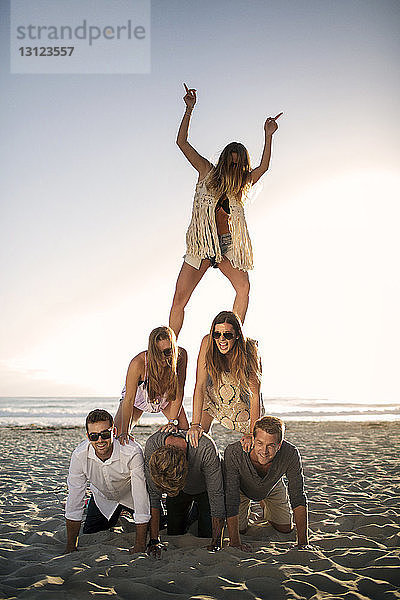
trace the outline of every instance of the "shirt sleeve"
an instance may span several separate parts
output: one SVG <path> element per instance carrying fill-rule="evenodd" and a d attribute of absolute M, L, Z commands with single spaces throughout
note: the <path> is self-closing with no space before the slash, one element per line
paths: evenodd
<path fill-rule="evenodd" d="M 150 519 L 150 507 L 149 498 L 146 486 L 146 482 L 144 470 L 144 463 L 143 454 L 140 448 L 137 449 L 139 450 L 135 453 L 130 462 L 131 486 L 132 495 L 134 506 L 134 520 L 136 524 L 147 523 Z"/>
<path fill-rule="evenodd" d="M 211 516 L 218 518 L 225 518 L 225 511 L 224 492 L 222 471 L 220 458 L 214 444 L 210 439 L 210 443 L 205 447 L 201 467 L 205 479 L 207 492 L 210 504 Z"/>
<path fill-rule="evenodd" d="M 228 446 L 225 451 L 223 467 L 225 491 L 226 517 L 231 517 L 239 514 L 240 496 L 240 471 L 236 456 L 235 455 L 233 446 Z"/>
<path fill-rule="evenodd" d="M 157 432 L 147 439 L 145 447 L 144 459 L 145 469 L 145 476 L 146 484 L 148 492 L 150 499 L 150 504 L 151 508 L 156 508 L 161 510 L 161 499 L 162 495 L 159 489 L 155 485 L 152 479 L 150 474 L 149 463 L 150 458 L 154 451 L 161 446 L 164 441 L 162 438 L 162 443 L 159 443 L 157 433 L 163 433 L 161 432 Z"/>
<path fill-rule="evenodd" d="M 304 490 L 304 481 L 301 458 L 297 448 L 293 448 L 293 453 L 286 470 L 286 476 L 288 480 L 288 491 L 292 510 L 298 506 L 307 506 L 307 499 Z"/>
<path fill-rule="evenodd" d="M 82 467 L 82 463 L 74 452 L 71 459 L 67 480 L 68 490 L 68 494 L 65 507 L 65 517 L 70 520 L 77 521 L 81 521 L 83 516 L 86 490 L 88 481 Z"/>

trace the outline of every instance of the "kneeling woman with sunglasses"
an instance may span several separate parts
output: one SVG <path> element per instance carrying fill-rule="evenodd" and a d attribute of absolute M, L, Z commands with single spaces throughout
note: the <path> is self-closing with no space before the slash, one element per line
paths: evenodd
<path fill-rule="evenodd" d="M 214 418 L 227 428 L 244 434 L 241 440 L 244 451 L 250 451 L 253 443 L 252 433 L 255 421 L 261 416 L 260 382 L 261 378 L 261 365 L 256 342 L 243 336 L 242 328 L 239 318 L 232 311 L 221 311 L 213 321 L 210 333 L 203 338 L 198 357 L 196 381 L 193 403 L 193 420 L 186 437 L 193 447 L 197 447 L 199 439 L 204 431 L 208 432 Z"/>
<path fill-rule="evenodd" d="M 160 429 L 167 431 L 176 431 L 180 429 L 188 429 L 188 422 L 182 405 L 186 375 L 187 359 L 186 349 L 177 346 L 175 334 L 169 327 L 162 326 L 152 330 L 149 336 L 148 350 L 140 353 L 132 359 L 127 372 L 126 383 L 123 390 L 119 408 L 115 418 L 115 424 L 117 431 L 117 438 L 123 444 L 129 441 L 129 430 L 138 423 L 143 412 L 153 413 L 162 412 L 169 422 Z"/>

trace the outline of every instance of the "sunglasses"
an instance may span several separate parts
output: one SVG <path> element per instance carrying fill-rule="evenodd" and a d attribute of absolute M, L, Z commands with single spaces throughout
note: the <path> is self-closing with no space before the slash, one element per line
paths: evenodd
<path fill-rule="evenodd" d="M 88 433 L 88 437 L 90 441 L 98 441 L 99 437 L 104 440 L 109 439 L 111 438 L 112 430 L 112 428 L 98 432 L 94 432 Z"/>
<path fill-rule="evenodd" d="M 235 336 L 235 334 L 231 332 L 224 332 L 214 331 L 212 334 L 213 339 L 217 340 L 218 339 L 222 336 L 224 339 L 228 340 L 232 340 Z"/>
<path fill-rule="evenodd" d="M 162 351 L 163 355 L 167 358 L 171 356 L 172 354 L 172 348 L 166 348 L 166 349 Z"/>

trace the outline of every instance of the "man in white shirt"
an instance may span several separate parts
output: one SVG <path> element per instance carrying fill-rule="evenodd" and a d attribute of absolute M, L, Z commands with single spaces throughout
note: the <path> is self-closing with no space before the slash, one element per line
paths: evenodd
<path fill-rule="evenodd" d="M 128 444 L 121 445 L 117 440 L 113 440 L 113 418 L 106 410 L 96 409 L 89 413 L 86 419 L 86 428 L 88 440 L 83 441 L 72 454 L 67 482 L 69 487 L 65 510 L 67 537 L 66 553 L 76 551 L 79 533 L 84 509 L 86 489 L 89 481 L 92 494 L 89 503 L 83 533 L 94 533 L 115 526 L 122 508 L 126 508 L 134 513 L 134 519 L 136 526 L 136 538 L 134 547 L 129 550 L 132 553 L 145 551 L 147 529 L 150 518 L 150 504 L 145 482 L 143 452 L 140 446 L 131 439 Z"/>

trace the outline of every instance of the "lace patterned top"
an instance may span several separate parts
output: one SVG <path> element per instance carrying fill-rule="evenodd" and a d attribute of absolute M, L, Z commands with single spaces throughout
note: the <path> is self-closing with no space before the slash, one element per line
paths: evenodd
<path fill-rule="evenodd" d="M 223 373 L 218 390 L 214 388 L 211 377 L 208 375 L 205 392 L 203 408 L 214 418 L 218 420 L 222 426 L 232 430 L 244 433 L 250 433 L 250 400 L 248 396 L 240 393 L 240 387 L 234 377 L 229 373 Z"/>
<path fill-rule="evenodd" d="M 206 186 L 212 170 L 196 185 L 191 221 L 186 236 L 187 254 L 202 259 L 215 255 L 215 259 L 217 263 L 222 261 L 222 256 L 219 245 L 215 215 L 215 211 L 218 199 Z M 228 197 L 230 210 L 229 221 L 229 227 L 232 239 L 233 250 L 232 265 L 239 270 L 246 271 L 253 269 L 253 252 L 245 218 L 244 207 L 240 199 L 229 195 Z"/>

